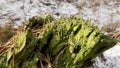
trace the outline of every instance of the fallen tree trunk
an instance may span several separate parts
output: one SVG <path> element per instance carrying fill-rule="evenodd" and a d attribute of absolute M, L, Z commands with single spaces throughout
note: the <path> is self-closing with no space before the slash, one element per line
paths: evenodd
<path fill-rule="evenodd" d="M 9 41 L 4 46 L 0 47 L 0 67 L 9 68 L 44 68 L 48 67 L 51 68 L 76 68 L 85 67 L 83 66 L 87 64 L 86 63 L 97 56 L 101 54 L 106 50 L 112 47 L 116 44 L 116 40 L 113 39 L 103 34 L 102 32 L 98 27 L 91 24 L 89 20 L 84 20 L 84 19 L 73 16 L 66 18 L 63 17 L 57 20 L 53 19 L 52 16 L 49 15 L 44 18 L 42 17 L 35 17 L 31 18 L 25 26 L 25 28 L 24 30 L 20 32 Z"/>

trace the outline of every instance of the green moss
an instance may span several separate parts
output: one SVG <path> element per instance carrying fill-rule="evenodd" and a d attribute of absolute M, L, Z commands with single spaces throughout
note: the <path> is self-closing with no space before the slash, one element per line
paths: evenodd
<path fill-rule="evenodd" d="M 38 64 L 40 60 L 41 59 L 39 54 L 43 54 L 44 56 L 48 56 L 49 53 L 50 56 L 51 59 L 53 59 L 49 61 L 54 62 L 53 64 L 58 68 L 82 68 L 86 63 L 87 62 L 99 55 L 103 53 L 102 52 L 112 47 L 116 44 L 116 40 L 113 39 L 103 34 L 101 30 L 96 26 L 93 25 L 89 20 L 85 20 L 82 18 L 72 16 L 68 18 L 62 17 L 59 19 L 55 20 L 52 16 L 49 15 L 45 17 L 34 17 L 29 20 L 24 31 L 18 33 L 13 41 L 15 43 L 11 44 L 11 46 L 15 45 L 15 50 L 13 47 L 8 49 L 9 50 L 5 52 L 7 53 L 2 54 L 1 52 L 0 57 L 0 66 L 8 67 L 12 67 L 13 66 L 16 68 L 32 67 L 35 68 L 39 67 L 39 64 Z M 34 30 L 38 30 L 38 32 L 37 32 L 39 36 L 35 36 L 34 34 Z M 13 59 L 13 55 L 14 57 L 14 65 L 12 65 Z M 46 50 L 48 53 L 48 54 L 46 54 Z M 57 62 L 55 58 L 59 59 L 57 60 Z"/>

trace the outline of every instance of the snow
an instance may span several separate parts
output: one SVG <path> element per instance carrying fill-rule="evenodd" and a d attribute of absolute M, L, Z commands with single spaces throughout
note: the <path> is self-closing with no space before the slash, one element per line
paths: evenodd
<path fill-rule="evenodd" d="M 105 0 L 100 0 L 102 3 L 101 2 L 100 6 L 96 6 L 90 7 L 92 2 L 88 1 L 90 0 L 83 1 L 85 0 L 74 0 L 73 3 L 69 3 L 65 0 L 61 1 L 61 2 L 54 0 L 0 0 L 0 25 L 3 26 L 4 24 L 12 22 L 13 23 L 15 28 L 19 27 L 18 26 L 23 24 L 25 20 L 27 20 L 32 17 L 35 16 L 44 16 L 44 15 L 49 13 L 50 14 L 54 14 L 52 15 L 56 18 L 60 18 L 59 17 L 64 15 L 65 16 L 76 15 L 81 16 L 85 19 L 91 19 L 91 21 L 96 22 L 99 26 L 100 28 L 104 25 L 111 23 L 113 23 L 120 20 L 120 3 L 116 1 L 112 1 L 107 4 L 103 4 L 103 2 Z M 119 53 L 120 48 L 120 44 L 119 43 L 112 48 L 104 52 L 104 56 L 107 60 L 103 62 L 98 56 L 95 60 L 94 67 L 95 68 L 119 68 L 120 66 L 120 51 Z M 77 5 L 79 5 L 83 3 L 84 2 L 86 2 L 87 3 L 83 5 L 83 8 L 77 8 Z M 56 14 L 57 12 L 58 14 L 58 15 Z M 120 28 L 116 28 L 119 29 L 120 29 Z"/>
<path fill-rule="evenodd" d="M 104 57 L 106 60 L 105 61 L 101 60 L 98 56 L 95 60 L 94 58 L 95 62 L 94 65 L 93 63 L 94 68 L 120 68 L 120 51 L 119 53 L 120 47 L 120 43 L 119 43 L 112 48 L 108 50 L 103 53 Z"/>
<path fill-rule="evenodd" d="M 69 3 L 62 3 L 58 10 L 59 13 L 63 15 L 65 14 L 70 15 L 74 15 L 78 13 L 79 12 L 76 8 L 76 7 Z"/>
<path fill-rule="evenodd" d="M 120 47 L 119 49 L 120 45 L 119 47 L 120 43 L 117 44 L 117 45 L 110 49 L 105 52 L 104 53 L 105 56 L 111 57 L 120 56 L 120 51 L 119 53 L 120 49 Z M 117 54 L 114 54 L 115 53 Z"/>

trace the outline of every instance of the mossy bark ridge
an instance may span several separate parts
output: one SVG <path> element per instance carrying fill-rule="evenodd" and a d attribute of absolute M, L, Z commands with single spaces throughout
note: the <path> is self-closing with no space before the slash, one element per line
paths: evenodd
<path fill-rule="evenodd" d="M 78 68 L 82 67 L 87 63 L 85 62 L 89 61 L 97 56 L 101 54 L 106 50 L 112 47 L 116 44 L 116 40 L 113 39 L 103 34 L 101 30 L 96 26 L 92 24 L 91 24 L 89 20 L 84 20 L 83 18 L 75 17 L 77 16 L 72 16 L 68 18 L 62 17 L 61 18 L 56 20 L 50 15 L 49 15 L 45 17 L 34 17 L 29 20 L 28 24 L 26 24 L 24 31 L 20 32 L 10 40 L 11 42 L 11 44 L 5 46 L 0 48 L 0 67 L 9 68 L 7 67 L 12 68 L 12 67 L 17 68 L 35 68 L 44 67 L 48 65 L 48 67 L 65 68 Z"/>

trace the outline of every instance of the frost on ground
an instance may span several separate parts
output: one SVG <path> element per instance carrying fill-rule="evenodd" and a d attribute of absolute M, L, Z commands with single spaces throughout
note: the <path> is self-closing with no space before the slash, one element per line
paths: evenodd
<path fill-rule="evenodd" d="M 76 15 L 81 16 L 85 19 L 91 19 L 91 21 L 95 22 L 99 27 L 103 29 L 103 32 L 104 30 L 106 34 L 112 33 L 114 36 L 114 34 L 118 34 L 117 36 L 120 40 L 120 28 L 119 26 L 117 27 L 112 24 L 115 24 L 116 22 L 120 23 L 120 0 L 69 0 L 72 3 L 67 2 L 68 0 L 0 0 L 0 25 L 2 25 L 2 26 L 7 23 L 12 23 L 16 29 L 18 27 L 16 26 L 22 25 L 24 21 L 29 19 L 30 17 L 35 16 L 44 16 L 46 14 L 52 14 L 55 18 L 59 18 L 59 17 L 64 15 L 65 16 Z M 117 45 L 110 49 L 105 52 L 104 53 L 103 55 L 106 60 L 107 61 L 104 61 L 98 57 L 95 59 L 94 64 L 93 63 L 94 68 L 116 68 L 120 67 L 119 64 L 120 66 L 119 60 L 120 62 L 120 51 L 119 53 L 120 48 L 120 44 L 117 44 Z M 108 25 L 111 24 L 113 25 Z M 114 28 L 116 29 L 113 29 Z"/>

